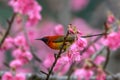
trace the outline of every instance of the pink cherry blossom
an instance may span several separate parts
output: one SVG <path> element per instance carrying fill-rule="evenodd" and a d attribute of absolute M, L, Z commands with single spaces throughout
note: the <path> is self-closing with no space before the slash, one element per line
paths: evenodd
<path fill-rule="evenodd" d="M 54 60 L 54 55 L 52 54 L 48 54 L 45 59 L 44 58 L 43 64 L 46 68 L 50 68 L 52 65 L 55 59 Z"/>
<path fill-rule="evenodd" d="M 15 77 L 14 76 L 14 80 L 26 80 L 25 74 L 23 73 L 17 73 Z"/>
<path fill-rule="evenodd" d="M 63 35 L 64 33 L 64 29 L 63 25 L 59 24 L 55 26 L 54 31 L 56 35 Z"/>
<path fill-rule="evenodd" d="M 3 75 L 1 80 L 14 80 L 14 79 L 11 72 L 5 72 Z"/>
<path fill-rule="evenodd" d="M 28 17 L 28 20 L 26 25 L 29 26 L 36 25 L 34 24 L 38 23 L 39 19 L 40 21 L 42 17 L 41 16 L 39 13 L 41 12 L 42 8 L 37 2 L 36 0 L 10 0 L 9 3 L 9 4 L 13 9 L 15 13 L 19 13 L 25 15 L 29 16 Z"/>
<path fill-rule="evenodd" d="M 95 52 L 94 48 L 93 47 L 92 45 L 91 47 L 90 47 L 83 53 L 82 57 L 83 59 L 90 58 Z"/>
<path fill-rule="evenodd" d="M 21 54 L 23 54 L 22 50 L 20 49 L 15 49 L 14 51 L 13 49 L 12 56 L 17 59 L 18 59 Z"/>
<path fill-rule="evenodd" d="M 67 55 L 69 58 L 70 62 L 72 62 L 77 61 L 77 62 L 81 61 L 82 57 L 79 52 L 79 51 L 74 52 L 76 51 L 70 51 Z"/>
<path fill-rule="evenodd" d="M 80 80 L 84 78 L 86 80 L 90 80 L 90 78 L 93 74 L 93 71 L 88 69 L 88 70 L 84 68 L 80 69 L 76 69 L 74 73 L 75 76 L 77 76 L 77 79 Z"/>
<path fill-rule="evenodd" d="M 1 48 L 5 50 L 10 49 L 14 47 L 13 42 L 14 44 L 14 39 L 10 37 L 6 38 L 2 46 L 3 47 Z"/>
<path fill-rule="evenodd" d="M 70 0 L 71 8 L 73 11 L 78 11 L 84 9 L 87 5 L 89 1 L 90 0 Z"/>
<path fill-rule="evenodd" d="M 21 47 L 26 50 L 29 49 L 28 46 L 28 45 L 24 36 L 21 35 L 14 38 L 14 44 L 19 47 Z"/>
<path fill-rule="evenodd" d="M 21 63 L 27 63 L 31 60 L 32 60 L 33 57 L 31 53 L 32 52 L 26 51 L 24 52 L 22 53 L 24 54 L 19 55 L 19 59 L 23 62 Z"/>
<path fill-rule="evenodd" d="M 114 32 L 110 33 L 108 36 L 107 34 L 107 38 L 104 38 L 102 42 L 105 46 L 107 46 L 113 50 L 115 50 L 120 47 L 120 33 L 118 32 Z"/>
<path fill-rule="evenodd" d="M 98 68 L 97 72 L 98 70 L 96 80 L 106 80 L 106 73 L 100 68 Z"/>
<path fill-rule="evenodd" d="M 77 45 L 79 46 L 80 50 L 85 48 L 87 45 L 87 40 L 84 38 L 82 38 L 78 37 L 78 40 L 76 42 Z"/>
<path fill-rule="evenodd" d="M 95 64 L 99 65 L 103 62 L 105 61 L 105 57 L 100 55 L 98 56 L 97 56 L 95 60 L 94 59 Z"/>
<path fill-rule="evenodd" d="M 19 68 L 24 64 L 20 61 L 22 60 L 17 59 L 10 62 L 10 67 L 15 69 Z"/>
<path fill-rule="evenodd" d="M 31 52 L 27 51 L 23 51 L 19 49 L 15 49 L 17 50 L 14 50 L 12 54 L 14 58 L 18 59 L 22 61 L 22 63 L 26 63 L 31 60 L 32 60 L 33 56 L 32 56 Z"/>
<path fill-rule="evenodd" d="M 107 22 L 111 24 L 115 21 L 115 18 L 113 14 L 109 14 L 107 17 Z"/>
<path fill-rule="evenodd" d="M 2 77 L 2 80 L 26 80 L 25 75 L 24 73 L 18 73 L 14 75 L 10 72 L 5 72 Z"/>
<path fill-rule="evenodd" d="M 58 74 L 61 75 L 65 74 L 68 70 L 70 66 L 70 64 L 69 57 L 67 56 L 61 56 L 58 60 L 55 66 L 53 71 L 56 72 L 60 73 Z"/>

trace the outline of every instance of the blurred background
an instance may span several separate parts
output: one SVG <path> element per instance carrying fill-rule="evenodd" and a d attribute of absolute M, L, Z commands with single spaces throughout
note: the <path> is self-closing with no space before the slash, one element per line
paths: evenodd
<path fill-rule="evenodd" d="M 52 30 L 56 24 L 62 24 L 64 26 L 65 30 L 67 29 L 67 25 L 72 23 L 80 28 L 81 32 L 88 34 L 95 32 L 99 32 L 103 30 L 103 25 L 106 20 L 109 11 L 112 12 L 119 20 L 120 14 L 120 0 L 37 0 L 42 7 L 42 13 L 41 11 L 42 17 L 42 19 L 37 26 L 44 28 L 49 28 L 47 29 Z M 8 1 L 10 0 L 0 0 L 0 26 L 1 26 L 6 29 L 7 27 L 6 21 L 13 13 L 12 9 L 8 6 Z M 111 54 L 110 62 L 109 63 L 107 67 L 107 69 L 114 73 L 116 73 L 120 71 L 120 50 L 117 51 L 113 53 L 115 54 Z M 44 31 L 40 30 L 40 36 L 43 36 L 49 34 L 47 31 Z"/>

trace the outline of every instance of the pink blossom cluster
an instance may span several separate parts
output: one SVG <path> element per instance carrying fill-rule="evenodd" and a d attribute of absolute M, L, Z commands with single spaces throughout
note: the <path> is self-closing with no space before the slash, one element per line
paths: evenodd
<path fill-rule="evenodd" d="M 81 54 L 80 56 L 80 51 L 84 49 L 87 45 L 87 40 L 83 38 L 82 38 L 79 36 L 77 40 L 71 45 L 68 53 L 68 57 L 69 57 L 71 61 L 80 61 L 82 58 Z"/>
<path fill-rule="evenodd" d="M 119 48 L 120 46 L 120 32 L 119 31 L 117 32 L 111 32 L 111 33 L 107 35 L 107 37 L 102 40 L 104 45 L 107 46 L 113 50 L 115 50 Z"/>
<path fill-rule="evenodd" d="M 11 72 L 5 72 L 3 75 L 1 80 L 26 80 L 25 74 L 23 73 L 16 73 L 15 75 Z"/>
<path fill-rule="evenodd" d="M 6 38 L 4 44 L 3 42 L 2 50 L 5 50 L 12 49 L 12 55 L 14 59 L 14 61 L 13 59 L 10 63 L 10 67 L 16 69 L 23 66 L 23 65 L 27 63 L 31 60 L 32 60 L 32 55 L 30 51 L 29 52 L 29 48 L 26 41 L 25 37 L 21 35 L 22 36 L 18 36 L 14 38 L 9 38 L 11 37 Z"/>
<path fill-rule="evenodd" d="M 9 3 L 9 4 L 13 9 L 15 13 L 18 13 L 23 15 L 27 15 L 28 17 L 27 16 L 27 21 L 26 26 L 32 26 L 38 23 L 38 21 L 42 19 L 41 15 L 40 14 L 40 13 L 42 9 L 42 8 L 38 3 L 36 0 L 10 0 Z"/>
<path fill-rule="evenodd" d="M 90 60 L 86 60 L 86 61 L 83 66 L 83 67 L 79 69 L 79 68 L 74 71 L 73 76 L 74 74 L 77 78 L 77 80 L 85 79 L 86 80 L 90 80 L 90 78 L 94 75 L 96 75 L 96 80 L 105 80 L 106 78 L 106 74 L 102 68 L 99 66 L 105 61 L 105 57 L 101 56 L 97 56 L 92 65 L 89 61 Z M 97 67 L 93 65 L 94 63 L 98 66 L 99 67 Z M 97 61 L 97 65 L 96 63 Z M 97 76 L 96 74 L 97 72 Z"/>

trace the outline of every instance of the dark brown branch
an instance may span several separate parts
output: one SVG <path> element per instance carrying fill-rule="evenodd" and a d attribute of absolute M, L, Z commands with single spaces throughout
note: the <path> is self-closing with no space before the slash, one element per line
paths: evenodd
<path fill-rule="evenodd" d="M 108 33 L 100 33 L 98 34 L 89 35 L 85 36 L 80 36 L 83 38 L 93 37 L 98 36 L 106 35 Z"/>
<path fill-rule="evenodd" d="M 69 32 L 67 32 L 66 36 L 64 38 L 63 44 L 60 49 L 59 53 L 57 54 L 54 62 L 50 70 L 49 71 L 48 76 L 47 74 L 46 80 L 49 80 L 49 78 L 57 62 L 62 53 L 62 51 L 65 45 L 66 40 L 69 34 Z"/>
<path fill-rule="evenodd" d="M 70 67 L 68 72 L 68 76 L 67 80 L 70 80 L 72 74 L 74 70 L 75 63 L 76 62 L 72 63 Z"/>
<path fill-rule="evenodd" d="M 0 49 L 1 47 L 4 42 L 10 31 L 15 18 L 16 14 L 15 12 L 10 20 L 7 20 L 8 26 L 8 28 L 3 37 L 0 43 Z"/>
<path fill-rule="evenodd" d="M 110 55 L 110 50 L 107 46 L 107 51 L 106 60 L 104 64 L 103 69 L 105 69 L 106 68 L 109 61 Z"/>

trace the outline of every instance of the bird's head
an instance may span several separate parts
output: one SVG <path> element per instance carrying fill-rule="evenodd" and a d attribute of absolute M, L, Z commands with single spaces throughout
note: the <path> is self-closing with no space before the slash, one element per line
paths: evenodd
<path fill-rule="evenodd" d="M 48 44 L 46 43 L 50 40 L 46 37 L 42 37 L 44 38 L 36 39 L 37 40 L 41 40 L 45 43 Z"/>

